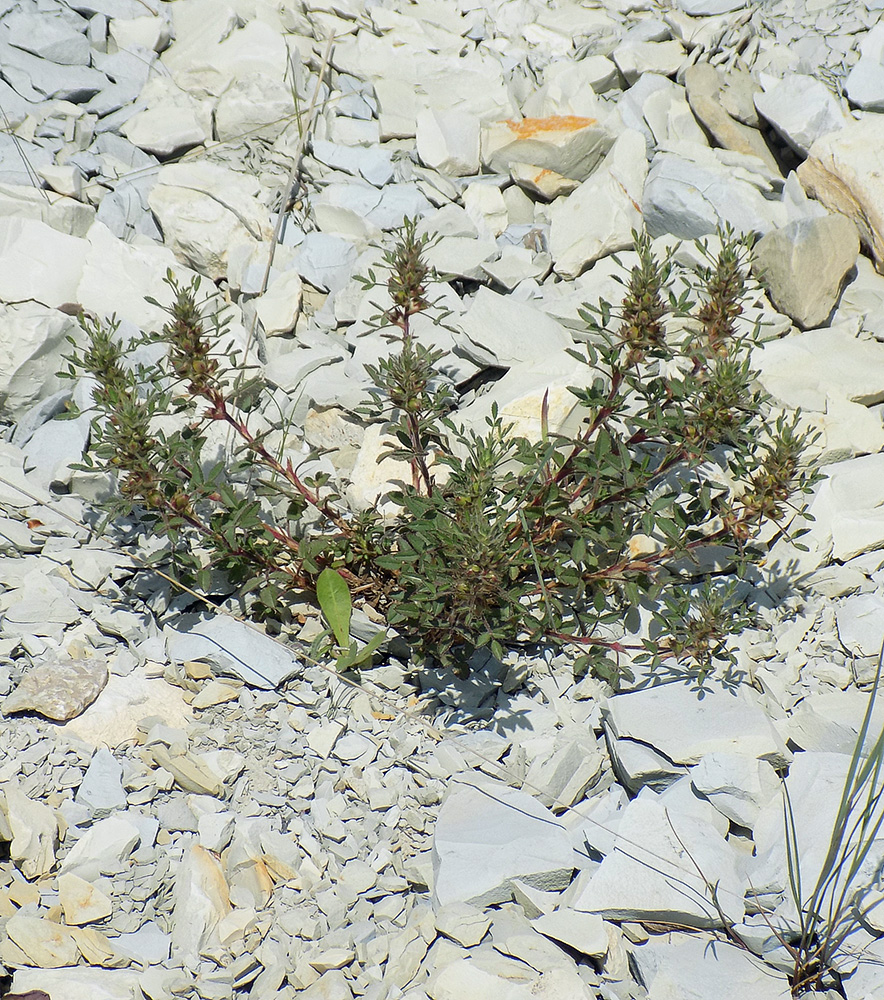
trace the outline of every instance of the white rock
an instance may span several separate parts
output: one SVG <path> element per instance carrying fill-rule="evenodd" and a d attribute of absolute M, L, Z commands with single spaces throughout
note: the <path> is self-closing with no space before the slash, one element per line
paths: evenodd
<path fill-rule="evenodd" d="M 55 970 L 43 968 L 35 969 L 18 968 L 14 973 L 11 991 L 17 993 L 27 993 L 31 991 L 42 991 L 59 1000 L 131 1000 L 139 988 L 139 973 L 135 971 L 77 966 Z"/>
<path fill-rule="evenodd" d="M 162 55 L 161 60 L 171 71 L 175 82 L 184 91 L 219 96 L 236 80 L 255 73 L 264 74 L 274 80 L 282 81 L 286 77 L 288 54 L 283 36 L 263 20 L 255 19 L 231 31 L 231 20 L 236 26 L 236 14 L 231 18 L 232 8 L 220 3 L 215 11 L 210 9 L 212 5 L 201 2 L 186 12 L 173 12 L 176 40 Z M 186 18 L 187 22 L 186 36 L 178 33 Z"/>
<path fill-rule="evenodd" d="M 509 900 L 513 893 L 508 882 L 515 877 L 541 889 L 564 888 L 570 880 L 573 868 L 572 851 L 567 833 L 547 809 L 529 795 L 492 780 L 477 779 L 475 784 L 453 783 L 440 811 L 433 837 L 434 899 L 439 906 L 455 902 L 466 902 L 478 907 Z"/>
<path fill-rule="evenodd" d="M 5 931 L 9 938 L 24 954 L 30 964 L 42 968 L 57 968 L 75 965 L 79 956 L 79 951 L 71 931 L 62 925 L 43 918 L 16 913 L 6 921 Z"/>
<path fill-rule="evenodd" d="M 631 248 L 633 244 L 632 231 L 641 228 L 641 206 L 643 186 L 648 172 L 644 139 L 638 132 L 627 130 L 620 134 L 601 166 L 568 197 L 558 199 L 552 206 L 550 213 L 551 224 L 549 242 L 556 272 L 565 277 L 574 278 L 598 258 L 615 251 Z"/>
<path fill-rule="evenodd" d="M 836 610 L 836 618 L 839 638 L 844 647 L 854 655 L 878 657 L 884 640 L 884 602 L 878 594 L 867 593 L 850 596 L 840 603 Z"/>
<path fill-rule="evenodd" d="M 115 43 L 118 49 L 130 49 L 134 46 L 139 46 L 145 49 L 160 52 L 167 47 L 171 39 L 170 24 L 163 16 L 144 16 L 127 18 L 115 16 L 108 25 L 108 35 Z"/>
<path fill-rule="evenodd" d="M 44 223 L 24 218 L 0 217 L 0 299 L 5 303 L 17 303 L 31 299 L 51 307 L 77 301 L 77 287 L 82 273 L 87 247 L 85 241 L 54 230 Z"/>
<path fill-rule="evenodd" d="M 884 264 L 884 197 L 877 179 L 877 161 L 875 152 L 884 140 L 884 121 L 874 114 L 820 137 L 812 144 L 807 159 L 798 167 L 798 176 L 808 193 L 819 200 L 831 211 L 845 214 L 856 223 L 862 240 L 869 248 L 879 272 Z"/>
<path fill-rule="evenodd" d="M 479 173 L 479 120 L 473 115 L 459 111 L 440 111 L 429 109 L 419 112 L 416 118 L 416 146 L 419 157 L 426 166 L 452 176 L 472 175 Z"/>
<path fill-rule="evenodd" d="M 548 937 L 564 944 L 582 954 L 599 958 L 603 958 L 608 949 L 608 938 L 603 921 L 598 915 L 579 911 L 571 908 L 560 908 L 553 912 L 540 916 L 531 922 L 536 930 Z"/>
<path fill-rule="evenodd" d="M 791 560 L 805 572 L 816 569 L 831 557 L 842 562 L 884 546 L 884 455 L 874 454 L 828 465 L 823 470 L 826 479 L 819 486 L 808 507 L 808 512 L 815 520 L 809 523 L 811 531 L 801 539 L 812 551 L 804 556 L 796 548 L 778 543 L 772 548 L 768 561 L 775 572 L 784 560 Z"/>
<path fill-rule="evenodd" d="M 183 961 L 191 965 L 198 962 L 201 956 L 221 955 L 218 925 L 231 911 L 228 887 L 222 868 L 214 856 L 197 844 L 187 850 L 175 874 L 174 901 L 174 919 L 171 932 L 173 952 Z"/>
<path fill-rule="evenodd" d="M 615 48 L 610 57 L 615 63 L 629 86 L 635 83 L 640 76 L 647 72 L 660 74 L 664 76 L 675 75 L 685 58 L 685 51 L 680 41 L 673 39 L 661 42 L 651 41 L 637 41 L 627 40 Z"/>
<path fill-rule="evenodd" d="M 754 103 L 758 111 L 799 154 L 805 156 L 814 142 L 821 137 L 844 127 L 850 120 L 828 88 L 819 80 L 805 74 L 789 73 L 779 79 L 771 79 L 762 75 L 763 92 L 754 94 Z"/>
<path fill-rule="evenodd" d="M 539 197 L 546 201 L 550 201 L 561 196 L 570 194 L 579 187 L 580 183 L 548 169 L 539 167 L 529 164 L 514 162 L 510 167 L 510 173 L 514 182 L 526 191 Z"/>
<path fill-rule="evenodd" d="M 81 197 L 83 186 L 83 175 L 79 169 L 72 164 L 63 165 L 51 164 L 37 168 L 37 172 L 52 189 L 60 194 L 77 199 Z"/>
<path fill-rule="evenodd" d="M 521 362 L 534 364 L 537 358 L 543 358 L 546 371 L 554 371 L 546 363 L 551 355 L 556 358 L 573 345 L 572 338 L 555 320 L 530 305 L 481 287 L 477 292 L 469 308 L 457 322 L 467 339 L 460 345 L 462 350 L 480 364 L 491 364 L 510 367 Z"/>
<path fill-rule="evenodd" d="M 613 738 L 636 740 L 661 752 L 674 763 L 695 764 L 708 753 L 716 751 L 736 751 L 768 761 L 778 768 L 787 763 L 791 757 L 750 688 L 742 687 L 735 691 L 709 682 L 701 697 L 684 685 L 662 685 L 615 696 L 609 699 L 603 711 L 606 727 Z"/>
<path fill-rule="evenodd" d="M 879 374 L 884 358 L 884 346 L 873 340 L 859 340 L 855 333 L 856 325 L 848 322 L 835 327 L 812 330 L 778 340 L 768 342 L 752 351 L 753 365 L 760 371 L 760 380 L 766 391 L 787 406 L 820 412 L 826 411 L 828 396 L 835 396 L 868 406 L 884 401 L 884 378 Z"/>
<path fill-rule="evenodd" d="M 256 312 L 266 334 L 270 335 L 288 332 L 295 327 L 300 312 L 303 290 L 300 275 L 294 270 L 284 272 L 270 282 L 267 290 L 256 303 Z"/>
<path fill-rule="evenodd" d="M 502 193 L 495 183 L 474 182 L 467 185 L 462 194 L 463 207 L 476 226 L 480 239 L 494 239 L 506 229 L 509 223 L 507 207 Z"/>
<path fill-rule="evenodd" d="M 11 860 L 16 862 L 22 873 L 27 879 L 35 879 L 50 872 L 55 864 L 55 850 L 58 838 L 58 828 L 55 814 L 46 804 L 28 798 L 15 780 L 0 783 L 0 821 L 4 830 L 3 838 L 10 840 L 8 849 Z"/>
<path fill-rule="evenodd" d="M 884 109 L 884 66 L 878 57 L 863 54 L 844 79 L 844 91 L 852 103 L 867 111 L 878 112 Z M 867 38 L 876 31 L 874 27 Z"/>
<path fill-rule="evenodd" d="M 115 748 L 136 738 L 139 721 L 152 716 L 160 717 L 170 726 L 184 727 L 193 721 L 193 710 L 183 698 L 181 689 L 170 685 L 162 677 L 148 677 L 144 667 L 137 666 L 126 677 L 111 675 L 100 695 L 81 715 L 65 724 L 62 730 L 93 746 Z"/>
<path fill-rule="evenodd" d="M 491 918 L 475 907 L 463 902 L 455 902 L 443 906 L 436 911 L 435 920 L 435 928 L 442 934 L 466 948 L 479 944 L 484 937 L 491 923 Z"/>
<path fill-rule="evenodd" d="M 483 274 L 482 266 L 484 262 L 498 257 L 500 250 L 496 243 L 487 239 L 477 239 L 471 236 L 443 236 L 438 242 L 426 249 L 425 256 L 427 263 L 441 275 L 468 278 L 479 281 Z"/>
<path fill-rule="evenodd" d="M 752 829 L 760 810 L 772 797 L 780 793 L 780 781 L 769 763 L 743 754 L 723 751 L 707 754 L 691 769 L 690 780 L 696 790 L 707 797 L 714 807 L 726 817 L 739 825 Z"/>
<path fill-rule="evenodd" d="M 141 838 L 141 832 L 138 827 L 128 820 L 117 815 L 103 820 L 89 828 L 79 839 L 61 863 L 60 873 L 72 873 L 90 882 L 99 877 L 106 870 L 113 870 L 124 862 Z"/>
<path fill-rule="evenodd" d="M 525 984 L 510 982 L 480 968 L 474 962 L 467 960 L 458 960 L 447 965 L 431 977 L 425 988 L 431 1000 L 463 1000 L 464 996 L 476 1000 L 526 1000 L 533 995 L 531 989 Z"/>
<path fill-rule="evenodd" d="M 230 248 L 234 243 L 269 240 L 272 236 L 268 210 L 257 198 L 259 187 L 257 181 L 243 174 L 206 161 L 166 165 L 160 169 L 156 185 L 149 194 L 149 203 L 162 229 L 164 238 L 179 259 L 215 279 L 225 277 L 227 256 Z"/>
<path fill-rule="evenodd" d="M 738 857 L 721 835 L 711 830 L 708 821 L 677 808 L 669 808 L 661 797 L 649 789 L 643 789 L 637 798 L 626 806 L 619 824 L 614 849 L 571 902 L 572 907 L 616 920 L 648 920 L 677 923 L 697 927 L 720 927 L 721 920 L 697 868 L 718 885 L 719 904 L 728 919 L 740 920 L 744 911 L 743 896 L 747 886 L 747 877 L 739 872 Z"/>
<path fill-rule="evenodd" d="M 214 111 L 215 137 L 221 142 L 239 140 L 241 136 L 261 138 L 273 141 L 289 126 L 295 114 L 292 92 L 281 77 L 273 77 L 265 71 L 238 74 L 220 97 Z"/>
<path fill-rule="evenodd" d="M 200 119 L 198 108 L 169 105 L 161 105 L 138 112 L 123 125 L 121 130 L 134 145 L 147 152 L 163 158 L 179 154 L 204 143 L 210 138 L 211 132 L 207 133 Z"/>
<path fill-rule="evenodd" d="M 68 873 L 57 876 L 59 899 L 65 921 L 69 925 L 79 926 L 104 919 L 112 914 L 112 904 L 110 899 L 97 887 L 73 874 Z"/>
<path fill-rule="evenodd" d="M 745 6 L 745 0 L 677 0 L 677 7 L 685 13 L 692 16 L 713 15 L 727 13 L 737 10 Z"/>
<path fill-rule="evenodd" d="M 670 234 L 691 240 L 715 232 L 719 225 L 730 223 L 737 232 L 754 231 L 764 233 L 785 221 L 781 205 L 765 198 L 760 187 L 768 188 L 769 182 L 763 176 L 764 165 L 759 160 L 726 150 L 712 150 L 694 143 L 680 142 L 657 153 L 651 164 L 644 190 L 643 211 L 646 226 L 651 236 Z"/>

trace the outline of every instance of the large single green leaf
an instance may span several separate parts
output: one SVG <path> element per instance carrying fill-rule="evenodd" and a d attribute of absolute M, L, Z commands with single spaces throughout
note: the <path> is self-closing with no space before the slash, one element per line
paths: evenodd
<path fill-rule="evenodd" d="M 349 631 L 352 608 L 351 595 L 346 582 L 338 572 L 328 567 L 319 574 L 316 588 L 317 598 L 322 612 L 334 634 L 339 647 L 346 649 L 349 643 Z"/>

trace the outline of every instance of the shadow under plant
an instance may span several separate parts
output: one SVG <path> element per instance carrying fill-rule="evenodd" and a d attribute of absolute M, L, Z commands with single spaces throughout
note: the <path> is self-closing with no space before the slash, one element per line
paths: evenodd
<path fill-rule="evenodd" d="M 329 626 L 327 651 L 339 653 L 342 668 L 371 657 L 346 644 L 351 602 L 369 605 L 408 642 L 413 654 L 465 671 L 472 653 L 485 647 L 500 658 L 505 647 L 552 644 L 574 652 L 576 672 L 590 670 L 617 685 L 624 646 L 615 631 L 627 610 L 643 603 L 653 609 L 654 629 L 634 660 L 658 669 L 667 660 L 700 679 L 727 653 L 727 638 L 743 629 L 750 617 L 716 575 L 742 576 L 762 552 L 754 543 L 771 524 L 783 533 L 814 476 L 801 460 L 805 440 L 795 418 L 773 417 L 748 361 L 755 335 L 738 331 L 752 245 L 728 232 L 705 266 L 680 279 L 687 290 L 676 296 L 672 255 L 657 259 L 645 234 L 634 235 L 638 262 L 627 277 L 619 310 L 603 302 L 580 313 L 586 324 L 585 345 L 571 353 L 587 364 L 584 382 L 570 389 L 587 415 L 575 437 L 552 431 L 545 398 L 538 441 L 517 436 L 494 408 L 481 435 L 457 423 L 457 396 L 443 374 L 445 353 L 420 343 L 413 327 L 419 313 L 445 323 L 426 292 L 432 275 L 424 254 L 431 241 L 408 220 L 383 258 L 384 276 L 370 272 L 364 281 L 383 297 L 374 327 L 390 341 L 390 354 L 365 370 L 375 386 L 363 413 L 382 422 L 392 443 L 386 454 L 408 465 L 411 478 L 369 510 L 351 511 L 329 475 L 301 473 L 266 423 L 253 419 L 266 386 L 247 377 L 219 347 L 225 331 L 209 300 L 200 302 L 198 280 L 186 287 L 167 276 L 174 296 L 164 330 L 123 346 L 116 322 L 82 318 L 86 346 L 74 344 L 65 376 L 94 378 L 92 442 L 83 467 L 114 473 L 119 489 L 107 508 L 111 517 L 130 514 L 169 543 L 153 556 L 198 590 L 218 593 L 220 578 L 252 616 L 286 622 L 292 603 L 318 597 Z M 222 428 L 239 442 L 234 462 L 207 462 L 207 441 Z M 163 354 L 157 366 L 126 362 L 131 348 L 159 342 Z"/>

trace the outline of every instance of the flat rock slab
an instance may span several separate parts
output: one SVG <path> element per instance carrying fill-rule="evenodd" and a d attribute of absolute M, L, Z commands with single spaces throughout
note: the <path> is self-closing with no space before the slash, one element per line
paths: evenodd
<path fill-rule="evenodd" d="M 719 905 L 727 920 L 736 922 L 742 919 L 747 882 L 737 854 L 709 821 L 715 810 L 705 802 L 706 811 L 689 812 L 678 802 L 646 789 L 623 810 L 614 847 L 570 902 L 573 907 L 612 920 L 649 920 L 702 928 L 721 926 L 722 919 L 698 871 L 715 873 Z"/>
<path fill-rule="evenodd" d="M 858 233 L 853 222 L 842 214 L 817 218 L 797 220 L 781 229 L 767 234 L 759 240 L 754 249 L 753 270 L 767 288 L 775 307 L 805 329 L 821 325 L 826 321 L 836 303 L 846 276 L 854 265 L 859 251 Z"/>
<path fill-rule="evenodd" d="M 654 944 L 653 971 L 645 970 L 642 949 L 636 949 L 637 960 L 648 985 L 648 1000 L 721 1000 L 724 996 L 731 1000 L 789 1000 L 791 993 L 785 977 L 748 952 L 726 943 L 695 938 L 689 938 L 674 944 Z"/>
<path fill-rule="evenodd" d="M 12 988 L 17 993 L 48 991 L 53 1000 L 129 1000 L 140 993 L 139 980 L 141 973 L 137 971 L 96 968 L 78 966 L 62 968 L 57 970 L 23 968 L 16 970 L 13 977 Z"/>
<path fill-rule="evenodd" d="M 6 715 L 31 709 L 47 718 L 57 721 L 65 721 L 75 717 L 96 700 L 108 680 L 107 665 L 97 660 L 83 660 L 40 665 L 27 672 L 18 686 L 3 702 L 0 711 Z"/>
<path fill-rule="evenodd" d="M 681 683 L 664 685 L 611 697 L 603 711 L 605 728 L 613 738 L 635 740 L 652 747 L 677 764 L 695 764 L 708 753 L 725 750 L 738 752 L 768 761 L 777 767 L 786 765 L 791 757 L 768 717 L 758 704 L 753 693 L 744 688 L 733 690 L 712 684 L 700 693 Z"/>
<path fill-rule="evenodd" d="M 174 625 L 165 627 L 168 654 L 174 661 L 205 660 L 224 673 L 231 673 L 254 687 L 271 689 L 285 682 L 302 668 L 302 664 L 284 646 L 251 627 L 233 618 L 221 615 L 208 617 L 190 614 L 181 616 Z"/>
<path fill-rule="evenodd" d="M 851 596 L 844 600 L 836 611 L 836 618 L 839 638 L 844 646 L 854 654 L 862 656 L 879 656 L 884 642 L 884 602 L 878 594 L 868 593 Z"/>
<path fill-rule="evenodd" d="M 478 778 L 474 784 L 454 783 L 441 807 L 433 838 L 434 896 L 438 907 L 459 901 L 482 907 L 512 899 L 511 880 L 518 878 L 533 887 L 545 890 L 564 889 L 570 882 L 574 865 L 573 852 L 566 830 L 548 810 L 529 794 L 492 780 Z"/>

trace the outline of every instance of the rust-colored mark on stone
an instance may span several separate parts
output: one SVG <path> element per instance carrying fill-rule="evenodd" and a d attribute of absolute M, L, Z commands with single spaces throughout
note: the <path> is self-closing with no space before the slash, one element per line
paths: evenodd
<path fill-rule="evenodd" d="M 543 133 L 564 132 L 573 132 L 597 124 L 596 119 L 571 115 L 562 116 L 558 115 L 554 115 L 541 118 L 508 119 L 504 122 L 518 138 L 525 139 L 533 137 Z"/>

